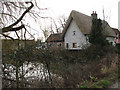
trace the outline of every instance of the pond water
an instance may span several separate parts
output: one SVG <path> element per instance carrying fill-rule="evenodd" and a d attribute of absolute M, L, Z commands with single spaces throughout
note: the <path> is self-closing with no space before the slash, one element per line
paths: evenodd
<path fill-rule="evenodd" d="M 42 80 L 42 81 L 47 80 L 49 81 L 49 74 L 47 69 L 46 69 L 44 64 L 40 63 L 25 62 L 24 61 L 23 66 L 20 66 L 18 70 L 19 72 L 19 77 L 23 77 L 21 76 L 24 75 L 24 80 L 28 82 L 38 81 L 36 82 L 38 82 Z M 7 78 L 12 80 L 16 80 L 16 67 L 10 64 L 5 64 L 7 65 L 3 65 L 3 68 L 6 68 L 4 69 L 4 73 L 3 77 L 7 77 Z M 54 76 L 56 74 L 52 74 L 52 73 L 50 74 Z M 18 79 L 21 80 L 21 78 Z"/>

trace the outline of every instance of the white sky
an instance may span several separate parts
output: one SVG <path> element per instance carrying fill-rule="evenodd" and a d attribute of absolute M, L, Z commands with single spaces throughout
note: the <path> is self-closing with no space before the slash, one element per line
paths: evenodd
<path fill-rule="evenodd" d="M 38 2 L 39 7 L 42 8 L 48 8 L 48 10 L 43 12 L 46 16 L 50 17 L 57 18 L 60 16 L 65 15 L 67 17 L 69 16 L 72 10 L 75 10 L 90 16 L 92 12 L 92 11 L 96 11 L 98 15 L 98 18 L 103 19 L 103 9 L 104 7 L 105 18 L 106 16 L 105 20 L 109 23 L 110 26 L 114 28 L 118 28 L 118 3 L 120 0 L 37 0 Z M 47 25 L 47 23 L 42 22 L 41 24 L 41 19 L 40 19 L 38 24 L 31 21 L 31 22 L 28 23 L 32 23 L 33 27 L 37 30 L 36 32 L 32 32 L 32 31 L 30 32 L 34 33 L 35 37 L 37 38 L 41 38 L 43 37 L 42 33 L 43 34 L 41 30 L 40 29 L 40 25 Z M 41 15 L 42 17 L 42 13 L 41 11 Z M 29 19 L 28 17 L 28 21 L 30 21 Z M 48 22 L 50 22 L 49 20 Z"/>
<path fill-rule="evenodd" d="M 103 19 L 103 7 L 104 9 L 106 20 L 110 25 L 111 27 L 118 28 L 118 4 L 119 0 L 40 0 L 40 7 L 48 8 L 49 10 L 49 15 L 53 15 L 51 16 L 56 17 L 63 15 L 67 16 L 68 17 L 71 11 L 74 10 L 75 10 L 90 16 L 92 12 L 92 11 L 96 11 L 98 15 L 98 18 Z"/>

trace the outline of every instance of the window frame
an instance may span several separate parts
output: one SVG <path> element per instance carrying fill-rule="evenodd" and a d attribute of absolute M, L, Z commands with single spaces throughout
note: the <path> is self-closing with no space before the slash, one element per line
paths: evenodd
<path fill-rule="evenodd" d="M 77 43 L 72 43 L 72 48 L 77 48 Z"/>
<path fill-rule="evenodd" d="M 66 43 L 66 48 L 69 48 L 69 43 Z"/>

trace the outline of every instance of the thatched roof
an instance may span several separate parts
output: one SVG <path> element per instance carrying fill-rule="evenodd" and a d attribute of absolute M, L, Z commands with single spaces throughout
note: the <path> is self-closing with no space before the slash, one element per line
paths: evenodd
<path fill-rule="evenodd" d="M 120 31 L 118 29 L 114 28 L 112 28 L 113 30 L 116 34 L 116 35 L 119 34 L 120 36 Z"/>
<path fill-rule="evenodd" d="M 76 11 L 74 10 L 73 10 L 70 15 L 67 22 L 65 27 L 62 33 L 63 36 L 63 38 L 72 20 L 74 20 L 79 28 L 83 34 L 89 34 L 91 30 L 92 22 L 92 17 L 84 14 Z M 115 37 L 116 36 L 114 31 L 113 30 L 109 25 L 107 22 L 103 21 L 101 21 L 106 23 L 105 28 L 107 36 Z"/>
<path fill-rule="evenodd" d="M 63 41 L 62 34 L 63 33 L 57 33 L 55 34 L 51 34 L 46 41 L 49 42 L 56 42 Z"/>
<path fill-rule="evenodd" d="M 84 14 L 76 11 L 74 10 L 73 10 L 70 15 L 65 26 L 65 28 L 64 28 L 62 33 L 52 34 L 50 35 L 46 41 L 48 42 L 63 41 L 64 36 L 72 20 L 74 20 L 79 28 L 83 34 L 90 34 L 92 23 L 92 17 Z M 102 23 L 106 23 L 104 24 L 105 26 L 105 33 L 107 36 L 114 37 L 116 36 L 116 33 L 114 31 L 109 25 L 106 21 L 102 21 Z"/>

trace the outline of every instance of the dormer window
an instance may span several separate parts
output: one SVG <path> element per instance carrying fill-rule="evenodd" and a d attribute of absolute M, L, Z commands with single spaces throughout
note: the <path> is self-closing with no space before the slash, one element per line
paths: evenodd
<path fill-rule="evenodd" d="M 76 31 L 73 31 L 73 36 L 76 35 Z"/>

